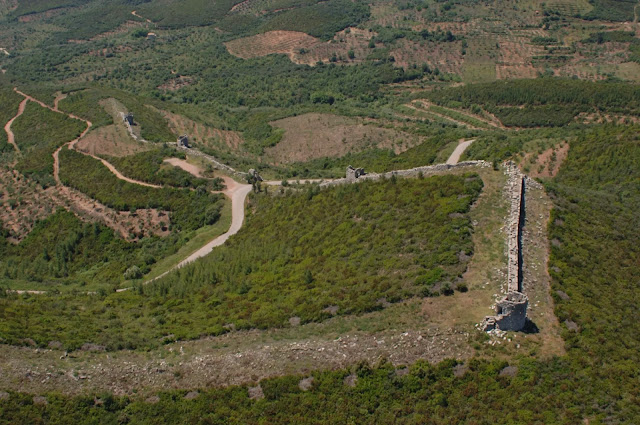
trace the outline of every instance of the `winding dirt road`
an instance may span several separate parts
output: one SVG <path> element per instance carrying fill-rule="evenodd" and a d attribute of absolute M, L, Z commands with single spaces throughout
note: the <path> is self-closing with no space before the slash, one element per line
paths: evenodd
<path fill-rule="evenodd" d="M 7 135 L 8 141 L 14 148 L 16 152 L 21 153 L 19 148 L 15 141 L 15 137 L 13 131 L 12 133 L 11 127 L 14 121 L 24 113 L 28 99 L 26 98 L 19 104 L 19 108 L 17 114 L 3 127 Z"/>
<path fill-rule="evenodd" d="M 61 185 L 62 183 L 59 177 L 59 152 L 65 147 L 75 150 L 75 146 L 78 141 L 88 133 L 92 126 L 91 122 L 73 114 L 64 112 L 58 109 L 59 100 L 65 99 L 66 95 L 59 95 L 54 101 L 54 108 L 22 92 L 16 88 L 13 89 L 26 99 L 20 104 L 23 113 L 24 109 L 23 103 L 25 106 L 27 101 L 32 101 L 54 112 L 63 114 L 73 119 L 82 121 L 88 126 L 77 138 L 65 144 L 56 150 L 53 155 L 54 159 L 54 178 L 57 183 Z M 130 183 L 153 188 L 162 188 L 162 186 L 148 183 L 129 178 L 120 173 L 112 164 L 105 160 L 89 153 L 76 150 L 76 151 L 100 161 L 106 167 L 118 178 L 122 180 Z M 10 127 L 13 120 L 6 124 Z M 14 119 L 21 115 L 21 111 L 20 113 Z M 18 149 L 14 142 L 14 146 Z M 7 125 L 4 129 L 7 130 Z"/>
<path fill-rule="evenodd" d="M 227 240 L 241 229 L 244 222 L 246 198 L 252 189 L 251 185 L 239 183 L 227 176 L 223 176 L 226 190 L 219 192 L 230 198 L 232 205 L 232 218 L 231 225 L 228 231 L 205 244 L 169 270 L 155 278 L 144 283 L 149 283 L 166 275 L 171 272 L 211 253 L 214 248 L 223 245 Z M 67 143 L 56 150 L 53 155 L 54 159 L 54 177 L 59 187 L 66 189 L 59 177 L 59 153 L 65 146 L 73 150 L 75 145 L 92 127 L 91 122 L 71 114 L 60 111 L 58 107 L 58 102 L 65 97 L 61 95 L 56 98 L 52 107 L 14 88 L 16 92 L 25 98 L 20 105 L 19 112 L 5 127 L 6 134 L 11 134 L 13 143 L 16 148 L 15 141 L 10 129 L 12 123 L 24 110 L 27 101 L 33 101 L 43 107 L 58 113 L 65 114 L 71 118 L 80 120 L 86 123 L 87 127 L 77 139 Z M 100 161 L 118 178 L 131 183 L 154 188 L 163 187 L 131 179 L 123 175 L 108 161 L 85 152 L 78 151 Z M 201 177 L 202 173 L 198 167 L 178 158 L 171 158 L 164 161 L 170 164 L 181 168 L 197 177 Z M 447 164 L 453 165 L 457 164 L 462 153 L 475 140 L 461 141 L 447 161 Z M 302 183 L 312 183 L 326 181 L 322 179 L 307 179 L 298 181 Z M 45 292 L 39 291 L 13 291 L 19 293 L 41 294 Z M 268 181 L 264 183 L 271 186 L 280 185 L 282 181 Z M 132 288 L 120 288 L 117 292 L 127 291 Z"/>

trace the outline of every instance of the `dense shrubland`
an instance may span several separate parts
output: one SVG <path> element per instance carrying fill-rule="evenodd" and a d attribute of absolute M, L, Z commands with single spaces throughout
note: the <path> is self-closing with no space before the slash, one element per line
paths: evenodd
<path fill-rule="evenodd" d="M 472 174 L 464 176 L 446 176 L 407 180 L 397 179 L 322 190 L 313 189 L 285 196 L 257 196 L 254 211 L 241 231 L 213 254 L 158 281 L 124 293 L 85 295 L 43 295 L 35 297 L 11 295 L 0 299 L 0 335 L 6 342 L 16 344 L 28 336 L 44 347 L 52 340 L 59 340 L 69 349 L 77 348 L 86 342 L 94 342 L 113 349 L 157 346 L 164 335 L 183 340 L 227 332 L 226 324 L 233 323 L 237 329 L 287 326 L 289 317 L 298 316 L 304 322 L 324 320 L 332 315 L 325 308 L 337 305 L 337 314 L 353 314 L 382 308 L 385 299 L 392 302 L 415 296 L 435 296 L 440 292 L 450 294 L 466 267 L 466 256 L 472 254 L 471 225 L 466 213 L 483 186 L 480 178 Z M 55 325 L 47 320 L 56 317 Z"/>
<path fill-rule="evenodd" d="M 14 121 L 12 128 L 17 144 L 23 153 L 15 168 L 26 176 L 36 181 L 44 187 L 56 184 L 53 177 L 53 152 L 62 145 L 78 137 L 87 126 L 81 121 L 69 118 L 65 115 L 51 111 L 32 102 L 28 102 L 24 114 Z"/>
<path fill-rule="evenodd" d="M 18 281 L 41 282 L 55 290 L 60 283 L 67 285 L 98 285 L 106 289 L 123 281 L 123 272 L 129 267 L 136 265 L 145 274 L 157 260 L 172 253 L 185 242 L 182 237 L 174 234 L 162 239 L 154 237 L 144 239 L 136 243 L 129 243 L 115 235 L 112 230 L 98 223 L 83 223 L 71 213 L 60 210 L 37 224 L 29 235 L 18 245 L 11 245 L 3 239 L 0 248 L 0 285 Z"/>
<path fill-rule="evenodd" d="M 472 85 L 441 90 L 425 95 L 437 103 L 453 107 L 471 108 L 476 104 L 493 113 L 507 126 L 522 127 L 561 127 L 572 121 L 580 112 L 602 112 L 627 114 L 636 116 L 640 115 L 640 86 L 631 84 L 606 82 L 596 83 L 577 80 L 546 78 L 534 80 L 521 80 Z"/>
<path fill-rule="evenodd" d="M 465 375 L 455 376 L 455 361 L 446 361 L 436 365 L 419 362 L 410 366 L 408 374 L 398 374 L 390 364 L 383 362 L 372 368 L 361 363 L 350 370 L 314 372 L 315 381 L 310 391 L 304 392 L 296 385 L 302 377 L 288 376 L 261 381 L 265 400 L 249 400 L 246 387 L 203 390 L 196 400 L 186 400 L 184 391 L 162 392 L 158 403 L 150 404 L 137 397 L 114 397 L 108 394 L 98 394 L 105 404 L 95 405 L 93 395 L 70 398 L 50 394 L 48 406 L 34 405 L 31 396 L 13 393 L 0 404 L 6 423 L 28 423 L 44 416 L 61 422 L 120 421 L 143 422 L 151 417 L 162 417 L 165 423 L 183 423 L 190 420 L 224 424 L 293 423 L 378 423 L 491 424 L 495 423 L 544 424 L 608 423 L 636 424 L 640 415 L 637 391 L 639 340 L 637 269 L 640 241 L 636 212 L 640 206 L 638 128 L 607 126 L 601 129 L 587 131 L 571 143 L 569 156 L 555 180 L 545 183 L 555 205 L 549 231 L 553 243 L 550 263 L 556 311 L 561 321 L 570 320 L 578 326 L 576 333 L 562 324 L 568 355 L 544 360 L 521 358 L 509 362 L 518 368 L 514 376 L 501 374 L 507 361 L 474 359 L 467 362 Z M 37 312 L 53 308 L 53 300 L 9 297 L 2 300 L 4 314 L 10 318 L 0 323 L 10 330 L 12 317 L 22 314 L 17 305 L 38 305 Z M 353 372 L 357 377 L 356 387 L 346 386 L 344 379 Z M 83 303 L 100 314 L 97 300 Z M 173 310 L 187 308 L 182 302 L 173 302 Z M 172 320 L 160 312 L 157 321 Z M 140 315 L 145 304 L 139 302 L 137 309 Z M 120 319 L 116 317 L 110 325 L 117 326 Z"/>
<path fill-rule="evenodd" d="M 128 210 L 133 211 L 140 208 L 154 208 L 171 211 L 171 228 L 177 230 L 194 230 L 206 225 L 214 224 L 220 217 L 221 202 L 219 202 L 221 195 L 210 194 L 206 186 L 200 186 L 195 190 L 167 188 L 157 189 L 129 183 L 119 179 L 101 163 L 95 159 L 72 150 L 64 149 L 60 153 L 60 177 L 63 183 L 80 191 L 108 206 L 117 210 Z"/>
<path fill-rule="evenodd" d="M 130 178 L 156 184 L 177 187 L 188 187 L 192 188 L 205 187 L 209 190 L 222 190 L 224 186 L 221 179 L 212 180 L 194 177 L 193 175 L 182 169 L 163 162 L 165 158 L 171 158 L 175 157 L 185 159 L 186 155 L 166 146 L 161 147 L 161 148 L 124 157 L 109 157 L 108 161 L 114 165 L 122 174 Z"/>

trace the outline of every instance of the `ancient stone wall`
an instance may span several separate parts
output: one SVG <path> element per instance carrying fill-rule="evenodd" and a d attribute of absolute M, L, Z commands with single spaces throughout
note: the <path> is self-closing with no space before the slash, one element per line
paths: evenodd
<path fill-rule="evenodd" d="M 439 173 L 453 169 L 469 167 L 492 167 L 491 163 L 484 161 L 465 161 L 454 165 L 446 164 L 440 164 L 418 167 L 410 169 L 393 171 L 385 173 L 370 173 L 361 175 L 357 178 L 345 178 L 322 182 L 319 187 L 325 187 L 337 185 L 371 180 L 376 181 L 384 178 L 388 179 L 395 175 L 399 177 L 416 177 L 421 174 L 425 176 Z"/>
<path fill-rule="evenodd" d="M 525 178 L 519 170 L 516 165 L 511 162 L 507 164 L 507 173 L 509 177 L 508 184 L 508 189 L 511 203 L 509 216 L 507 226 L 508 250 L 507 291 L 511 291 L 522 292 L 522 279 L 521 272 L 522 268 L 521 259 L 521 239 L 523 219 Z"/>
<path fill-rule="evenodd" d="M 225 170 L 234 174 L 241 175 L 246 175 L 246 173 L 236 171 L 236 170 L 231 167 L 227 165 L 222 163 L 212 156 L 206 154 L 198 150 L 193 148 L 189 148 L 182 146 L 177 146 L 178 149 L 184 151 L 188 154 L 200 157 L 214 164 L 218 169 Z"/>
<path fill-rule="evenodd" d="M 522 230 L 524 222 L 525 196 L 527 177 L 521 173 L 515 163 L 509 161 L 505 166 L 505 171 L 508 176 L 507 189 L 510 202 L 510 209 L 506 227 L 507 239 L 507 295 L 496 304 L 496 316 L 489 316 L 485 318 L 483 328 L 487 331 L 498 329 L 505 331 L 518 331 L 524 328 L 526 321 L 526 315 L 528 304 L 528 297 L 522 293 Z"/>

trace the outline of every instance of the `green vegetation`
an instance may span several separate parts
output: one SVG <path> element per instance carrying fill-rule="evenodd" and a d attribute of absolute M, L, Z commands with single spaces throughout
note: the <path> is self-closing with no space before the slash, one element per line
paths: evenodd
<path fill-rule="evenodd" d="M 470 237 L 471 225 L 465 213 L 482 188 L 482 181 L 475 175 L 406 180 L 398 179 L 318 191 L 314 190 L 282 197 L 258 196 L 255 213 L 249 217 L 247 225 L 214 255 L 187 266 L 154 283 L 123 293 L 105 295 L 45 295 L 34 297 L 10 295 L 0 299 L 0 335 L 7 343 L 18 344 L 26 335 L 44 347 L 50 340 L 60 340 L 67 348 L 74 349 L 87 342 L 94 342 L 110 349 L 141 348 L 158 345 L 163 336 L 171 335 L 178 340 L 226 332 L 224 325 L 233 322 L 237 328 L 284 326 L 289 318 L 297 315 L 304 322 L 324 319 L 332 315 L 324 308 L 335 305 L 339 314 L 357 313 L 382 308 L 380 299 L 384 297 L 391 302 L 414 296 L 436 295 L 436 291 L 446 289 L 466 268 L 465 260 L 460 260 L 459 253 L 472 254 L 473 248 Z"/>
<path fill-rule="evenodd" d="M 638 3 L 634 0 L 594 0 L 590 3 L 594 4 L 594 9 L 583 18 L 588 19 L 600 19 L 614 21 L 633 21 L 634 17 L 634 8 Z"/>
<path fill-rule="evenodd" d="M 271 20 L 260 28 L 261 32 L 280 29 L 299 31 L 327 40 L 331 39 L 335 33 L 349 26 L 355 26 L 368 19 L 370 14 L 368 5 L 360 0 L 356 1 L 344 0 L 328 0 L 330 1 L 321 2 L 298 8 L 291 9 L 275 15 Z"/>
<path fill-rule="evenodd" d="M 155 208 L 171 212 L 171 229 L 188 231 L 197 229 L 203 226 L 213 224 L 219 219 L 221 204 L 219 200 L 221 195 L 210 194 L 204 186 L 195 191 L 169 188 L 156 189 L 126 182 L 117 178 L 101 163 L 95 159 L 72 150 L 66 150 L 60 151 L 60 177 L 63 183 L 84 193 L 104 204 L 117 210 L 129 210 L 134 211 L 140 208 Z"/>
<path fill-rule="evenodd" d="M 160 185 L 165 185 L 175 187 L 188 187 L 192 188 L 205 187 L 209 190 L 217 191 L 224 189 L 222 179 L 216 179 L 212 180 L 195 177 L 186 171 L 163 162 L 164 158 L 170 158 L 174 157 L 185 159 L 187 155 L 164 145 L 162 148 L 124 157 L 109 157 L 108 161 L 112 164 L 124 175 L 130 178 Z"/>
<path fill-rule="evenodd" d="M 582 423 L 586 417 L 592 423 L 635 424 L 640 416 L 637 399 L 638 325 L 636 270 L 640 234 L 634 220 L 640 201 L 637 163 L 640 159 L 639 128 L 607 126 L 589 131 L 572 143 L 568 158 L 556 179 L 546 184 L 555 204 L 549 232 L 553 244 L 550 263 L 557 314 L 562 322 L 569 319 L 579 327 L 575 332 L 563 323 L 567 356 L 535 361 L 524 356 L 513 361 L 470 359 L 460 373 L 455 361 L 445 361 L 437 365 L 419 362 L 409 367 L 408 373 L 397 373 L 389 363 L 382 362 L 373 368 L 361 363 L 351 369 L 311 373 L 315 379 L 311 389 L 305 392 L 297 386 L 301 376 L 288 376 L 261 381 L 264 400 L 250 400 L 245 387 L 203 390 L 195 401 L 184 399 L 185 391 L 162 392 L 158 403 L 150 404 L 137 397 L 116 397 L 106 394 L 98 394 L 105 404 L 95 406 L 93 394 L 74 398 L 49 394 L 47 406 L 34 404 L 31 396 L 13 393 L 0 404 L 6 423 L 28 423 L 45 415 L 61 422 L 116 421 L 144 422 L 161 416 L 166 423 L 183 423 L 190 420 L 224 424 L 273 422 L 278 423 L 424 423 L 425 419 L 434 424 L 460 423 L 567 424 Z M 42 311 L 43 298 L 10 296 L 0 301 L 9 304 L 15 317 L 34 317 L 14 310 L 17 303 L 40 307 L 31 311 Z M 352 373 L 358 377 L 354 388 L 345 384 L 345 378 Z M 501 372 L 509 364 L 516 367 L 512 376 Z M 98 303 L 85 302 L 99 316 Z M 109 324 L 115 326 L 122 324 L 116 316 Z M 173 302 L 173 309 L 186 308 L 183 304 Z M 140 303 L 137 311 L 140 315 L 145 304 Z M 156 323 L 169 318 L 156 316 Z M 567 296 L 556 295 L 559 289 Z"/>
<path fill-rule="evenodd" d="M 474 105 L 480 105 L 497 116 L 506 126 L 535 127 L 539 126 L 558 127 L 566 125 L 582 112 L 606 111 L 640 116 L 640 86 L 621 83 L 594 83 L 577 80 L 546 78 L 535 80 L 515 80 L 473 85 L 441 90 L 426 95 L 432 100 L 440 104 L 452 107 L 463 107 L 470 108 Z"/>
<path fill-rule="evenodd" d="M 32 102 L 28 102 L 24 114 L 14 121 L 12 128 L 16 142 L 22 152 L 22 156 L 15 168 L 26 176 L 36 181 L 44 188 L 55 184 L 53 177 L 53 154 L 55 150 L 64 144 L 77 138 L 86 127 L 85 123 L 70 118 L 63 114 L 51 111 Z"/>
<path fill-rule="evenodd" d="M 40 283 L 39 288 L 60 289 L 59 283 L 72 287 L 87 286 L 102 288 L 118 284 L 123 278 L 123 273 L 128 266 L 136 265 L 146 272 L 155 261 L 174 250 L 172 245 L 181 243 L 177 237 L 170 237 L 164 241 L 154 237 L 143 240 L 141 244 L 128 243 L 116 236 L 112 230 L 97 223 L 83 223 L 72 214 L 63 210 L 59 210 L 45 220 L 38 223 L 25 240 L 15 246 L 3 241 L 0 265 L 0 281 L 2 285 L 15 286 L 15 282 L 26 281 Z"/>
<path fill-rule="evenodd" d="M 62 99 L 59 103 L 59 109 L 66 112 L 74 114 L 90 121 L 93 127 L 99 127 L 109 125 L 114 123 L 113 119 L 103 108 L 99 107 L 99 101 L 103 99 L 106 95 L 97 90 L 85 90 L 75 91 L 68 93 L 66 98 Z"/>

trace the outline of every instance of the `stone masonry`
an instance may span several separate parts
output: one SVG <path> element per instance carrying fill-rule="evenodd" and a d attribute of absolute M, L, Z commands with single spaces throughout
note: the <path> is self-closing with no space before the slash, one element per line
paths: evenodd
<path fill-rule="evenodd" d="M 353 182 L 360 177 L 365 175 L 366 174 L 363 168 L 355 168 L 350 165 L 349 165 L 346 170 L 346 179 L 351 182 Z"/>
<path fill-rule="evenodd" d="M 512 161 L 505 164 L 506 173 L 509 177 L 507 185 L 511 203 L 507 227 L 507 255 L 508 259 L 507 278 L 507 295 L 496 304 L 496 316 L 487 316 L 483 323 L 483 329 L 489 331 L 497 328 L 504 331 L 518 331 L 523 329 L 525 325 L 528 302 L 527 296 L 522 293 L 522 253 L 521 239 L 524 215 L 526 183 L 527 179 Z"/>
<path fill-rule="evenodd" d="M 331 186 L 371 180 L 375 181 L 381 179 L 390 178 L 394 175 L 398 177 L 416 177 L 421 174 L 426 176 L 457 168 L 474 167 L 492 167 L 491 163 L 481 160 L 479 161 L 470 161 L 460 162 L 454 165 L 446 164 L 440 164 L 420 167 L 404 170 L 400 170 L 384 173 L 372 173 L 364 174 L 363 168 L 355 169 L 351 167 L 354 170 L 352 178 L 345 177 L 345 178 L 328 181 L 320 183 L 320 187 L 326 187 Z M 363 174 L 359 174 L 357 178 L 355 176 L 355 170 L 362 170 Z M 347 174 L 349 174 L 349 169 L 347 169 Z"/>

